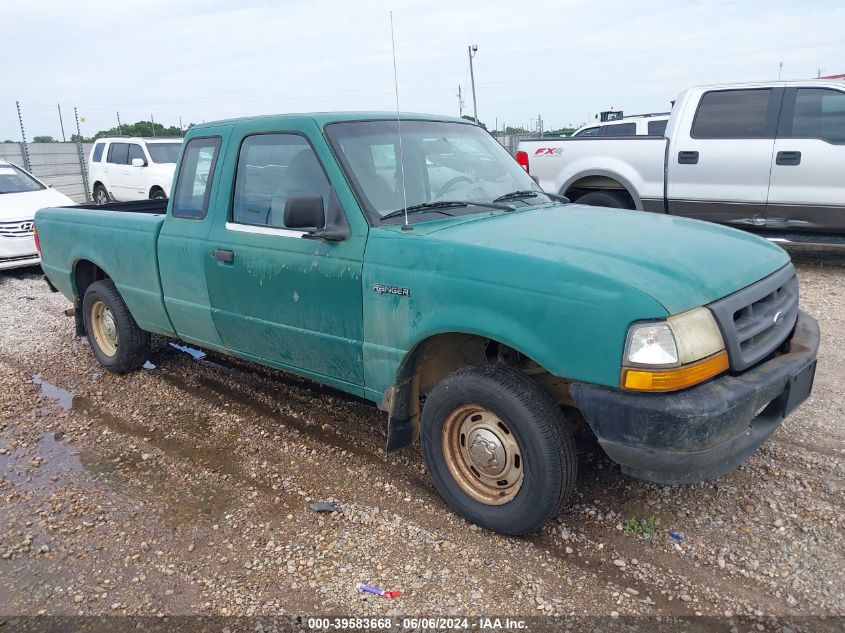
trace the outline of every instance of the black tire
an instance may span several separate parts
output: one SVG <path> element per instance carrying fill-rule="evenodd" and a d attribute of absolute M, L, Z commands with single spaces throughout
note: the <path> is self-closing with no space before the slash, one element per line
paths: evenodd
<path fill-rule="evenodd" d="M 570 496 L 576 480 L 577 462 L 574 443 L 561 408 L 539 384 L 521 372 L 503 365 L 487 365 L 457 370 L 437 385 L 427 397 L 421 418 L 421 439 L 429 473 L 440 495 L 460 515 L 483 528 L 503 534 L 520 535 L 536 531 L 560 512 Z M 482 502 L 467 492 L 468 488 L 457 481 L 450 468 L 444 443 L 450 443 L 447 425 L 454 425 L 455 413 L 465 410 L 469 406 L 480 406 L 506 424 L 506 435 L 513 434 L 521 453 L 522 472 L 521 485 L 511 499 L 499 505 Z M 465 447 L 464 436 L 461 432 L 460 444 Z M 470 415 L 464 423 L 479 416 Z"/>
<path fill-rule="evenodd" d="M 580 196 L 575 202 L 579 204 L 612 208 L 625 209 L 633 209 L 635 208 L 623 193 L 608 191 L 594 191 Z"/>
<path fill-rule="evenodd" d="M 166 196 L 163 190 L 157 187 L 151 191 L 150 195 L 150 199 L 166 199 Z"/>
<path fill-rule="evenodd" d="M 86 290 L 82 304 L 84 324 L 91 349 L 98 362 L 109 371 L 120 374 L 140 369 L 147 360 L 151 346 L 151 334 L 140 329 L 111 280 L 101 280 L 93 283 Z M 108 350 L 98 338 L 98 330 L 102 338 L 107 329 L 115 332 L 114 350 Z M 109 316 L 109 327 L 103 325 L 105 313 L 98 317 L 94 313 L 107 309 Z M 97 318 L 102 322 L 99 326 L 96 322 Z"/>
<path fill-rule="evenodd" d="M 94 200 L 95 204 L 100 205 L 106 204 L 110 201 L 110 197 L 108 192 L 102 184 L 97 184 L 94 189 Z"/>

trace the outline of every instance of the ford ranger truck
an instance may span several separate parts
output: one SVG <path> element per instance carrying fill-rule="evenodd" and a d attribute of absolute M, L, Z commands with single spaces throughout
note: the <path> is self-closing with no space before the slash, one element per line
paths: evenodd
<path fill-rule="evenodd" d="M 46 276 L 75 305 L 76 333 L 87 337 L 97 362 L 117 374 L 139 369 L 149 357 L 151 333 L 295 373 L 374 402 L 389 415 L 387 448 L 394 451 L 419 439 L 431 478 L 446 502 L 467 520 L 499 533 L 522 534 L 536 530 L 560 512 L 575 486 L 578 457 L 568 421 L 578 409 L 608 455 L 629 475 L 664 484 L 682 484 L 722 475 L 746 460 L 811 393 L 819 338 L 817 321 L 800 310 L 796 272 L 783 249 L 753 235 L 705 222 L 577 205 L 544 193 L 486 130 L 466 121 L 434 116 L 402 114 L 401 133 L 395 114 L 347 113 L 244 118 L 194 126 L 187 135 L 178 162 L 173 194 L 169 199 L 41 210 L 35 220 Z"/>
<path fill-rule="evenodd" d="M 687 89 L 676 100 L 664 134 L 615 138 L 607 136 L 560 139 L 533 139 L 520 141 L 517 158 L 547 192 L 563 195 L 581 204 L 639 210 L 705 220 L 752 231 L 778 242 L 845 243 L 845 82 L 833 79 L 707 86 Z"/>

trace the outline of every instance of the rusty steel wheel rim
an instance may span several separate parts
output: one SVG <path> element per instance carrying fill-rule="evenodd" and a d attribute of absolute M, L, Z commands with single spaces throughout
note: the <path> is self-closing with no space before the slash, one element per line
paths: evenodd
<path fill-rule="evenodd" d="M 118 340 L 117 329 L 113 314 L 109 307 L 102 301 L 98 300 L 91 306 L 91 329 L 96 342 L 101 351 L 107 356 L 111 357 L 115 355 L 117 351 Z"/>
<path fill-rule="evenodd" d="M 507 424 L 496 415 L 480 405 L 468 404 L 455 409 L 447 418 L 443 426 L 442 437 L 442 447 L 444 459 L 454 480 L 467 495 L 486 505 L 502 505 L 512 500 L 521 488 L 524 474 L 524 458 L 516 437 Z"/>

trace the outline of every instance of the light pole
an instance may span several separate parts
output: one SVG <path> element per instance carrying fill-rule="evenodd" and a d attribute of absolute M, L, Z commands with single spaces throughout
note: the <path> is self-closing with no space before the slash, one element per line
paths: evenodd
<path fill-rule="evenodd" d="M 478 123 L 476 94 L 474 79 L 473 59 L 478 49 L 477 45 L 470 45 L 468 49 L 470 72 L 472 91 L 473 103 L 474 119 L 476 123 Z"/>

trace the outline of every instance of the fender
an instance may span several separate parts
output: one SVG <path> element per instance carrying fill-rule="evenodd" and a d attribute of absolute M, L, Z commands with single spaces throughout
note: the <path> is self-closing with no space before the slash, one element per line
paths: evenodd
<path fill-rule="evenodd" d="M 644 210 L 642 201 L 638 192 L 629 179 L 614 171 L 601 169 L 589 169 L 578 173 L 568 178 L 559 189 L 560 195 L 565 195 L 565 192 L 571 187 L 573 183 L 583 178 L 593 176 L 607 177 L 620 183 L 626 190 L 634 202 L 636 209 L 641 211 Z"/>

